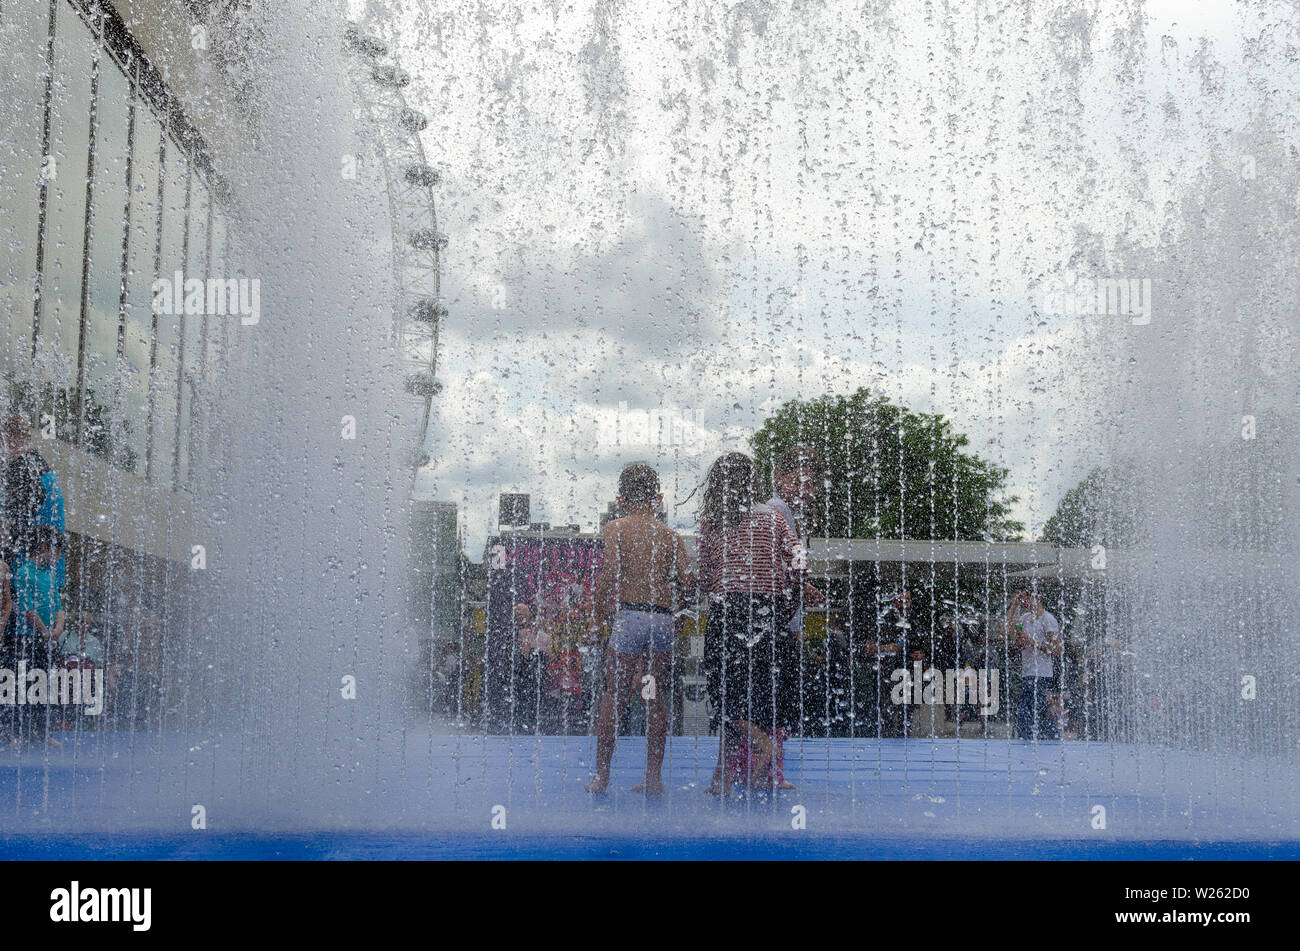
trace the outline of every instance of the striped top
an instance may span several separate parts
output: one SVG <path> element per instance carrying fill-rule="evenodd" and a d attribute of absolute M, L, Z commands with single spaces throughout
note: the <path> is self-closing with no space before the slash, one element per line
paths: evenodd
<path fill-rule="evenodd" d="M 738 524 L 721 532 L 701 530 L 698 567 L 700 583 L 709 594 L 743 593 L 771 595 L 788 599 L 793 597 L 796 576 L 806 568 L 806 554 L 797 536 L 781 514 L 769 505 L 757 505 Z"/>

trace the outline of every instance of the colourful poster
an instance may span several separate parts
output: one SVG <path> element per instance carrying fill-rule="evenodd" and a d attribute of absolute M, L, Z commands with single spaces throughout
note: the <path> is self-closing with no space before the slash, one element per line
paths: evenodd
<path fill-rule="evenodd" d="M 488 545 L 488 643 L 485 661 L 490 686 L 485 699 L 484 721 L 492 731 L 584 732 L 598 666 L 600 642 L 595 623 L 594 591 L 603 556 L 603 541 L 590 537 L 547 537 L 522 533 L 490 538 Z"/>

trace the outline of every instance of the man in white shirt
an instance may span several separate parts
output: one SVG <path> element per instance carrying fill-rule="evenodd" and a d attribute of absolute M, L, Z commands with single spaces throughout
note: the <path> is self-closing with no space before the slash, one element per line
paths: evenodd
<path fill-rule="evenodd" d="M 1007 634 L 1021 653 L 1021 685 L 1016 711 L 1017 732 L 1022 739 L 1039 738 L 1053 740 L 1059 738 L 1056 721 L 1049 709 L 1047 693 L 1053 682 L 1054 666 L 1063 649 L 1060 626 L 1056 618 L 1046 610 L 1043 596 L 1019 590 L 1015 595 L 1006 619 Z"/>

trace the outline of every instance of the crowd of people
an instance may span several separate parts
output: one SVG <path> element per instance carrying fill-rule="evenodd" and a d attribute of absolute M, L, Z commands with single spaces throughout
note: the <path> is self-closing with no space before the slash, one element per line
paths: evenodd
<path fill-rule="evenodd" d="M 901 674 L 910 684 L 913 671 L 952 670 L 994 664 L 1007 673 L 1006 695 L 1015 681 L 1014 709 L 1007 711 L 1019 737 L 1054 740 L 1068 734 L 1083 666 L 1040 593 L 1015 591 L 1004 617 L 982 627 L 952 611 L 928 631 L 915 624 L 911 592 L 904 586 L 885 597 L 871 625 L 873 636 L 854 639 L 832 624 L 816 649 L 805 631 L 804 612 L 826 605 L 826 593 L 809 579 L 800 514 L 810 511 L 824 478 L 815 450 L 796 445 L 774 460 L 771 496 L 761 498 L 756 463 L 742 452 L 727 453 L 712 465 L 706 478 L 699 522 L 698 557 L 693 570 L 682 539 L 657 516 L 663 505 L 657 472 L 645 463 L 634 463 L 620 473 L 617 517 L 603 528 L 604 560 L 595 586 L 593 631 L 605 634 L 603 665 L 594 715 L 597 745 L 594 775 L 587 788 L 596 794 L 607 789 L 615 745 L 630 709 L 644 710 L 647 749 L 644 779 L 636 788 L 651 793 L 663 792 L 661 770 L 673 701 L 675 648 L 684 623 L 702 606 L 706 615 L 703 665 L 718 756 L 709 791 L 724 796 L 735 787 L 792 788 L 783 771 L 783 743 L 789 735 L 930 735 L 913 723 L 918 708 L 890 690 Z M 550 643 L 541 643 L 526 606 L 518 606 L 514 618 L 524 682 L 552 680 Z M 987 723 L 999 706 L 1000 694 L 991 704 L 972 691 L 942 703 L 950 720 Z M 582 720 L 578 704 L 573 706 L 571 724 Z"/>
<path fill-rule="evenodd" d="M 61 729 L 90 729 L 107 708 L 108 718 L 122 726 L 145 720 L 156 705 L 159 684 L 151 651 L 157 627 L 140 611 L 137 637 L 113 636 L 89 604 L 68 605 L 67 537 L 62 486 L 53 468 L 33 444 L 31 427 L 26 416 L 13 412 L 0 421 L 0 591 L 0 738 L 14 744 L 61 745 L 56 735 Z M 56 703 L 52 688 L 54 671 L 73 673 L 90 686 L 97 671 L 102 693 L 92 706 L 84 695 L 77 704 Z"/>
<path fill-rule="evenodd" d="M 930 604 L 930 624 L 919 623 L 910 588 L 870 592 L 847 631 L 830 618 L 816 638 L 805 631 L 805 612 L 826 606 L 827 593 L 809 578 L 802 525 L 825 479 L 816 451 L 796 445 L 774 459 L 770 494 L 759 494 L 760 473 L 750 456 L 728 452 L 711 465 L 704 484 L 694 567 L 682 538 L 659 517 L 664 505 L 657 472 L 644 462 L 627 466 L 618 477 L 618 516 L 603 527 L 603 562 L 593 585 L 576 576 L 512 611 L 513 724 L 523 732 L 582 733 L 593 727 L 598 741 L 592 792 L 607 788 L 617 735 L 644 731 L 648 738 L 644 790 L 662 792 L 661 768 L 681 667 L 680 639 L 685 625 L 704 613 L 702 668 L 719 755 L 709 790 L 724 795 L 737 785 L 785 788 L 783 744 L 788 736 L 928 736 L 916 722 L 918 706 L 897 700 L 897 675 L 910 683 L 913 671 L 991 668 L 1004 672 L 1003 694 L 1009 701 L 1000 713 L 971 696 L 942 699 L 948 721 L 988 724 L 1001 715 L 1021 738 L 1055 739 L 1080 735 L 1089 669 L 1039 592 L 1017 591 L 1010 597 L 1004 617 L 976 619 Z M 62 488 L 52 466 L 33 445 L 31 427 L 21 414 L 4 417 L 0 501 L 0 735 L 14 742 L 49 743 L 77 712 L 15 701 L 13 683 L 21 669 L 102 671 L 111 721 L 141 722 L 159 705 L 155 628 L 139 610 L 114 613 L 140 617 L 134 637 L 104 625 L 87 603 L 67 605 L 67 549 Z M 464 661 L 450 644 L 433 672 L 450 709 L 463 686 Z"/>
<path fill-rule="evenodd" d="M 62 597 L 66 575 L 65 530 L 62 491 L 57 476 L 39 452 L 32 447 L 30 426 L 24 417 L 10 414 L 3 422 L 4 463 L 0 502 L 0 617 L 4 643 L 0 644 L 0 666 L 16 679 L 19 669 L 48 671 L 60 665 L 65 642 L 66 615 Z M 49 706 L 18 704 L 15 696 L 0 704 L 0 714 L 13 741 L 45 739 L 49 718 Z"/>

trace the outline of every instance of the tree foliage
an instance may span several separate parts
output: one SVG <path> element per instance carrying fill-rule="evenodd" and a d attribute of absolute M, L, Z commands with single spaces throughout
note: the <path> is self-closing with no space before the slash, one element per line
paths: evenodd
<path fill-rule="evenodd" d="M 1019 500 L 1007 491 L 1008 470 L 965 450 L 970 440 L 942 416 L 914 412 L 862 387 L 848 397 L 825 395 L 809 401 L 788 401 L 780 407 L 750 440 L 765 489 L 771 489 L 773 461 L 786 449 L 799 443 L 814 448 L 823 460 L 825 482 L 811 513 L 805 513 L 805 530 L 814 536 L 904 539 L 1019 540 L 1025 526 L 1010 517 L 1010 507 Z"/>
<path fill-rule="evenodd" d="M 1094 467 L 1080 483 L 1065 493 L 1053 514 L 1043 526 L 1042 540 L 1063 547 L 1089 547 L 1099 544 L 1108 547 L 1131 547 L 1137 540 L 1137 512 L 1134 497 L 1134 475 L 1126 468 Z"/>

